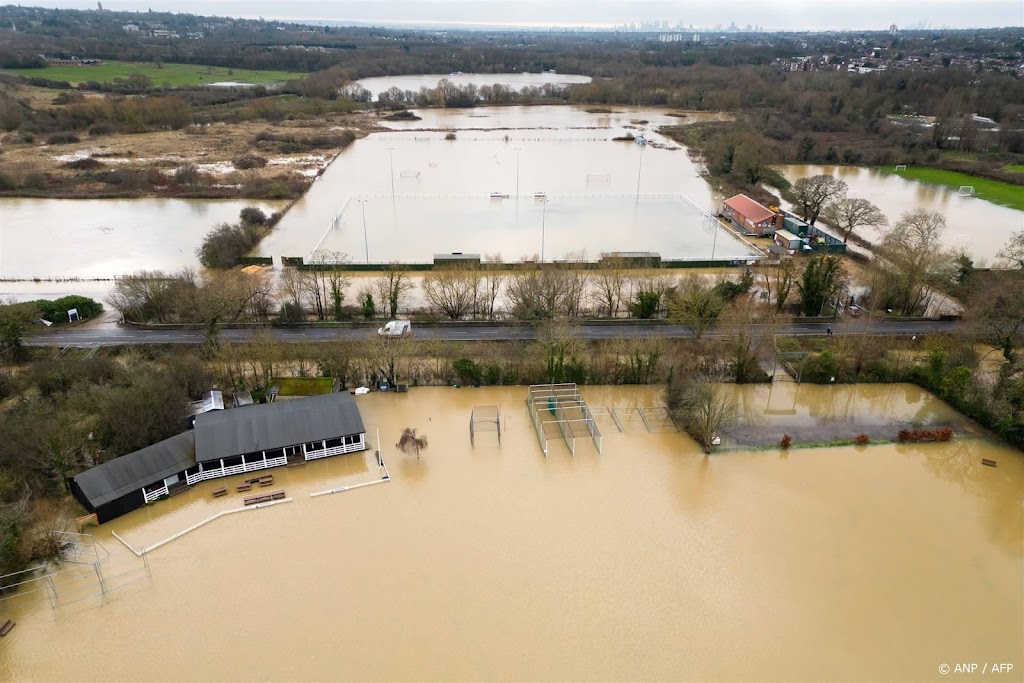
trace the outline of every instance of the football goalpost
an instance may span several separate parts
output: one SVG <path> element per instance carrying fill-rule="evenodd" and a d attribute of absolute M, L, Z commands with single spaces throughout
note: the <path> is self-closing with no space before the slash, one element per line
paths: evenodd
<path fill-rule="evenodd" d="M 895 166 L 895 171 L 898 172 L 905 171 L 908 169 L 907 168 L 906 164 L 900 164 Z"/>
<path fill-rule="evenodd" d="M 965 185 L 960 187 L 958 191 L 958 195 L 964 197 L 970 197 L 975 195 L 975 190 L 974 186 L 969 186 Z"/>
<path fill-rule="evenodd" d="M 586 182 L 588 185 L 595 184 L 609 184 L 611 179 L 611 173 L 586 173 Z"/>

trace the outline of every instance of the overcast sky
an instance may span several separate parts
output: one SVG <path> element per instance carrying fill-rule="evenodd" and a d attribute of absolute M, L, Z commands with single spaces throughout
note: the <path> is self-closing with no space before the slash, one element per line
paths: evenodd
<path fill-rule="evenodd" d="M 770 29 L 808 30 L 851 29 L 887 29 L 891 23 L 903 28 L 946 27 L 954 28 L 1024 26 L 1024 0 L 103 0 L 104 9 L 138 11 L 178 11 L 199 14 L 253 18 L 369 22 L 392 24 L 411 23 L 577 26 L 605 26 L 644 21 L 667 21 L 700 27 L 755 25 Z M 22 0 L 17 4 L 96 9 L 96 0 Z"/>

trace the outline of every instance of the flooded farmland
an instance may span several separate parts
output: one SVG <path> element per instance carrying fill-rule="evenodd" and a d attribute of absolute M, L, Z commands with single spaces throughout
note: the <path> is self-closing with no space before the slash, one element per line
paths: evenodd
<path fill-rule="evenodd" d="M 183 267 L 199 265 L 196 251 L 206 233 L 219 222 L 236 222 L 242 207 L 256 205 L 268 212 L 282 208 L 286 202 L 167 199 L 121 199 L 79 200 L 18 198 L 0 200 L 0 278 L 110 278 L 139 270 L 158 270 L 173 271 Z"/>
<path fill-rule="evenodd" d="M 436 88 L 441 80 L 445 80 L 458 87 L 473 85 L 477 87 L 499 85 L 518 91 L 528 87 L 541 87 L 547 85 L 562 86 L 576 84 L 590 83 L 592 77 L 572 74 L 560 74 L 552 72 L 536 73 L 521 72 L 517 73 L 458 73 L 450 74 L 432 74 L 389 76 L 360 79 L 355 83 L 371 92 L 374 97 L 387 90 L 394 87 L 404 91 L 418 92 L 422 88 Z"/>
<path fill-rule="evenodd" d="M 849 187 L 849 195 L 868 199 L 879 207 L 888 218 L 891 225 L 896 223 L 902 213 L 919 208 L 938 211 L 946 218 L 948 226 L 942 239 L 948 247 L 963 250 L 975 259 L 991 265 L 997 254 L 1015 232 L 1024 228 L 1024 212 L 973 197 L 959 195 L 956 189 L 904 178 L 870 168 L 842 166 L 789 165 L 780 167 L 787 179 L 793 182 L 801 178 L 824 173 L 840 177 Z M 879 238 L 881 232 L 872 227 L 857 231 L 865 238 L 873 241 Z"/>
<path fill-rule="evenodd" d="M 293 502 L 224 517 L 150 553 L 151 579 L 111 594 L 106 604 L 17 613 L 18 627 L 0 642 L 0 679 L 207 680 L 543 680 L 674 679 L 727 680 L 934 680 L 941 663 L 956 661 L 1014 661 L 1016 672 L 985 679 L 1013 681 L 1024 662 L 1020 625 L 1024 619 L 1024 511 L 1024 462 L 1020 453 L 976 437 L 942 444 L 727 453 L 705 459 L 690 440 L 661 425 L 651 433 L 633 418 L 642 407 L 657 412 L 658 387 L 584 387 L 583 392 L 603 431 L 603 454 L 581 439 L 574 458 L 556 441 L 545 459 L 524 408 L 526 388 L 414 388 L 407 394 L 372 394 L 358 399 L 371 442 L 380 440 L 392 481 L 315 499 L 308 493 L 376 477 L 376 464 L 359 454 L 274 472 Z M 94 530 L 103 544 L 117 547 L 114 531 L 137 546 L 151 543 L 239 500 L 212 498 L 213 481 L 129 515 Z M 887 413 L 912 414 L 933 400 L 915 387 L 898 387 L 882 398 L 870 391 L 843 397 L 863 419 Z M 472 447 L 467 433 L 470 411 L 477 405 L 501 406 L 503 435 L 480 434 Z M 420 459 L 399 454 L 392 444 L 405 426 L 415 427 L 431 441 Z M 800 403 L 835 404 L 832 387 L 802 387 Z M 613 407 L 625 427 L 621 433 L 609 415 Z M 981 458 L 997 460 L 998 468 L 983 467 Z"/>

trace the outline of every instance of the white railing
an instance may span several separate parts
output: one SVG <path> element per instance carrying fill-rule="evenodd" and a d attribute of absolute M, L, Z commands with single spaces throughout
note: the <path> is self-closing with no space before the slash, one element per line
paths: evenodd
<path fill-rule="evenodd" d="M 204 470 L 195 474 L 190 474 L 186 473 L 186 480 L 187 484 L 192 485 L 198 482 L 221 477 L 279 466 L 283 466 L 287 464 L 287 459 L 284 455 L 276 457 L 257 460 L 242 464 Z"/>
<path fill-rule="evenodd" d="M 144 495 L 145 503 L 148 504 L 162 496 L 170 494 L 168 488 L 165 484 L 162 488 L 149 492 L 143 490 Z"/>
<path fill-rule="evenodd" d="M 305 453 L 305 460 L 310 460 L 365 450 L 365 442 L 361 439 L 359 442 L 323 449 L 312 450 Z"/>

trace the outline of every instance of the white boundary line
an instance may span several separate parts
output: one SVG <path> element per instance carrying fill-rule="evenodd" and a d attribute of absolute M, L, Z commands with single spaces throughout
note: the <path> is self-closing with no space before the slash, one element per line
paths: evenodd
<path fill-rule="evenodd" d="M 173 535 L 150 546 L 137 550 L 116 533 L 112 531 L 112 535 L 130 550 L 139 557 L 164 545 L 221 517 L 231 514 L 263 508 L 285 503 L 292 502 L 293 499 L 289 497 L 278 501 L 272 501 L 244 507 L 231 509 L 220 512 L 185 529 Z"/>

